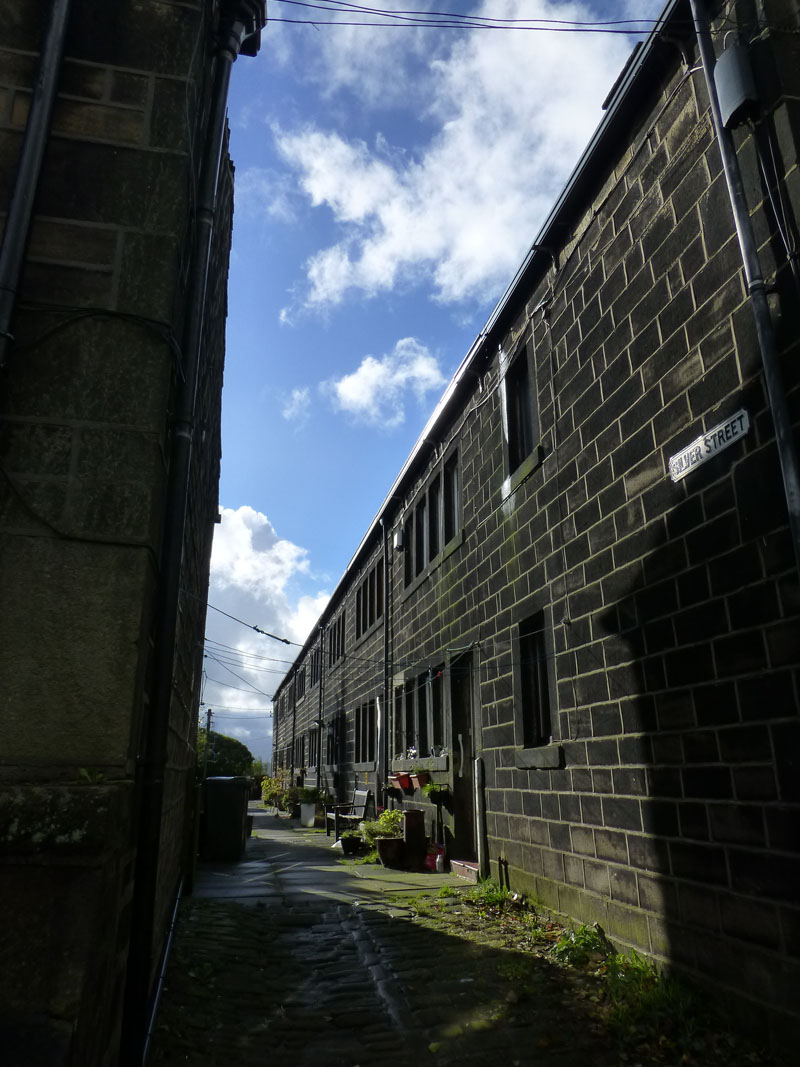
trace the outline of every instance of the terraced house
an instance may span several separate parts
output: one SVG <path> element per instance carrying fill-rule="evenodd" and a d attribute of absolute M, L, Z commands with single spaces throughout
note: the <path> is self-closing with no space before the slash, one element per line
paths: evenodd
<path fill-rule="evenodd" d="M 451 786 L 443 831 L 449 859 L 470 861 L 577 921 L 598 921 L 612 938 L 685 970 L 786 1046 L 798 1022 L 800 923 L 798 656 L 800 644 L 796 433 L 799 415 L 797 208 L 800 201 L 800 24 L 796 5 L 781 0 L 726 5 L 708 25 L 702 8 L 678 0 L 632 57 L 606 101 L 604 118 L 502 300 L 465 358 L 366 532 L 322 617 L 275 696 L 275 761 L 346 798 L 355 785 L 371 785 L 380 802 L 425 809 L 428 832 L 436 835 L 435 810 L 418 790 L 386 791 L 388 773 L 418 768 Z"/>

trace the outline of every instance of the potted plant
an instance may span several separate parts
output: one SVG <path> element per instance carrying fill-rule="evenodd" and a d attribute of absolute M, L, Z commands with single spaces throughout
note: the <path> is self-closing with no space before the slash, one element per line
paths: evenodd
<path fill-rule="evenodd" d="M 355 830 L 347 830 L 342 833 L 340 839 L 342 846 L 342 850 L 345 855 L 356 855 L 361 851 L 364 843 L 361 833 Z"/>
<path fill-rule="evenodd" d="M 447 804 L 451 796 L 449 784 L 445 783 L 430 782 L 424 786 L 423 791 L 429 801 L 439 807 Z"/>
<path fill-rule="evenodd" d="M 393 772 L 388 776 L 391 787 L 403 791 L 410 791 L 411 787 L 411 779 L 409 774 L 405 772 Z"/>
<path fill-rule="evenodd" d="M 297 803 L 299 804 L 301 825 L 304 827 L 313 827 L 315 824 L 316 810 L 317 804 L 320 798 L 320 791 L 315 788 L 304 787 L 297 789 Z"/>
<path fill-rule="evenodd" d="M 383 811 L 377 820 L 366 823 L 364 829 L 364 838 L 377 849 L 379 858 L 384 867 L 403 868 L 405 844 L 403 838 L 403 812 L 400 808 Z"/>

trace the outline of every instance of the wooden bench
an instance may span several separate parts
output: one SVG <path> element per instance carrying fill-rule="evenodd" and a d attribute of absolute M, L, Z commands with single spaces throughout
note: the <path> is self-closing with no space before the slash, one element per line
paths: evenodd
<path fill-rule="evenodd" d="M 331 827 L 333 827 L 336 842 L 339 840 L 343 831 L 352 828 L 356 828 L 361 821 L 375 818 L 374 796 L 371 790 L 361 789 L 355 789 L 351 802 L 342 804 L 326 805 L 326 835 L 330 835 Z"/>

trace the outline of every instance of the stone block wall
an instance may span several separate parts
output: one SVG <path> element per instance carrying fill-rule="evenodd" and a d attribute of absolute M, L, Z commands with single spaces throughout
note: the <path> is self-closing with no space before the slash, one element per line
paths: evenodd
<path fill-rule="evenodd" d="M 136 774 L 151 702 L 171 413 L 180 364 L 186 278 L 192 243 L 192 197 L 207 115 L 211 5 L 197 2 L 76 0 L 72 7 L 64 63 L 0 393 L 0 565 L 5 604 L 0 621 L 0 673 L 4 681 L 3 745 L 0 754 L 0 868 L 7 964 L 0 979 L 0 1042 L 11 1063 L 30 1064 L 30 1049 L 42 1049 L 41 1062 L 117 1063 L 131 917 L 137 810 Z M 168 746 L 154 952 L 157 959 L 186 854 L 200 666 L 211 537 L 216 518 L 222 373 L 232 178 L 228 165 L 223 169 L 197 418 L 206 440 L 194 453 L 182 585 L 193 594 L 182 603 Z M 13 186 L 48 2 L 3 3 L 0 22 L 0 208 L 5 212 Z M 21 969 L 32 978 L 24 998 L 19 995 Z"/>
<path fill-rule="evenodd" d="M 465 483 L 465 500 L 483 533 L 475 585 L 485 674 L 482 679 L 489 846 L 494 861 L 507 863 L 513 881 L 559 912 L 601 925 L 613 938 L 680 966 L 718 990 L 760 1032 L 766 1019 L 777 1045 L 785 1045 L 796 1022 L 793 990 L 798 988 L 796 879 L 799 873 L 796 774 L 799 740 L 797 674 L 798 584 L 769 406 L 766 399 L 737 245 L 701 74 L 675 70 L 630 151 L 621 156 L 566 244 L 554 250 L 558 265 L 533 292 L 502 344 L 507 352 L 530 329 L 535 358 L 543 460 L 516 491 L 482 496 L 480 486 L 500 487 L 499 401 L 488 404 L 471 487 Z M 561 766 L 532 766 L 520 744 L 520 710 L 513 697 L 513 633 L 519 605 L 548 607 L 554 650 L 554 742 Z M 797 413 L 797 293 L 768 221 L 763 189 L 751 205 L 762 227 L 762 262 L 780 300 L 777 330 L 789 400 Z M 751 428 L 741 440 L 674 484 L 669 477 L 669 457 L 744 408 Z M 756 170 L 754 138 L 746 131 L 736 137 L 746 172 Z M 791 104 L 780 99 L 768 122 L 779 128 Z M 782 180 L 791 187 L 795 153 Z"/>

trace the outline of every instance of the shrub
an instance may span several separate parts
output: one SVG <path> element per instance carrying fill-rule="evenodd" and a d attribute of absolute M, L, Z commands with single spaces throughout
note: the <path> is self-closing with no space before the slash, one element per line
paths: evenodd
<path fill-rule="evenodd" d="M 376 838 L 397 838 L 402 836 L 403 830 L 403 809 L 387 809 L 381 813 L 378 819 L 365 822 L 363 832 L 363 839 L 372 847 Z"/>
<path fill-rule="evenodd" d="M 265 776 L 262 782 L 262 800 L 265 805 L 278 807 L 279 809 L 284 810 L 286 805 L 285 802 L 288 789 L 288 784 L 287 777 L 279 773 L 276 777 Z"/>

